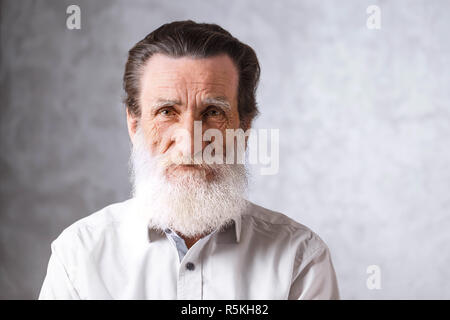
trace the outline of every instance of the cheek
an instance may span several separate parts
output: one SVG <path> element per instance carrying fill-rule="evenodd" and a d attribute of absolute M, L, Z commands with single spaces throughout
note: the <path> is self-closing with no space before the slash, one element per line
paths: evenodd
<path fill-rule="evenodd" d="M 149 148 L 152 155 L 158 155 L 166 153 L 170 148 L 173 144 L 173 138 L 175 126 L 167 122 L 161 122 L 153 121 L 146 126 L 144 130 L 147 140 L 149 144 Z"/>
<path fill-rule="evenodd" d="M 152 123 L 154 122 L 150 123 L 143 123 L 142 126 L 143 130 L 146 140 L 149 144 L 149 148 L 152 153 L 152 154 L 157 153 L 157 151 L 161 143 L 163 136 L 163 131 L 164 131 L 158 123 Z"/>
<path fill-rule="evenodd" d="M 208 129 L 218 129 L 222 134 L 222 140 L 221 142 L 219 141 L 215 143 L 221 143 L 222 145 L 223 151 L 226 155 L 228 147 L 229 148 L 234 148 L 233 144 L 227 145 L 226 136 L 226 131 L 227 129 L 231 129 L 235 130 L 240 128 L 239 124 L 239 119 L 235 117 L 230 117 L 230 118 L 220 121 L 207 121 L 202 124 L 203 126 L 203 132 L 207 130 Z M 212 141 L 204 142 L 204 147 L 208 144 L 213 142 L 216 139 L 213 136 Z"/>
<path fill-rule="evenodd" d="M 231 123 L 230 122 L 229 120 L 225 119 L 209 119 L 211 120 L 203 121 L 202 124 L 203 130 L 212 129 L 217 129 L 221 131 L 225 132 L 225 129 L 230 128 Z"/>

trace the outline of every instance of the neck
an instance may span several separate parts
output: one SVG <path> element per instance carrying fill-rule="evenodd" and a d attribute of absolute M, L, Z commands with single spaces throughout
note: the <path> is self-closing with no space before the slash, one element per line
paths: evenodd
<path fill-rule="evenodd" d="M 198 235 L 191 237 L 189 237 L 182 235 L 179 236 L 182 237 L 185 242 L 188 249 L 190 249 L 196 242 L 208 234 L 206 233 L 204 234 Z"/>

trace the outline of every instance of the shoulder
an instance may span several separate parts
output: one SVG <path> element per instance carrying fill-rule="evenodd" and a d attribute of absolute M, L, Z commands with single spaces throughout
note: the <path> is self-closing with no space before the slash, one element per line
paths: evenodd
<path fill-rule="evenodd" d="M 312 255 L 320 250 L 328 250 L 327 246 L 320 236 L 311 229 L 305 225 L 300 223 L 286 215 L 282 213 L 270 210 L 250 202 L 247 212 L 242 217 L 243 224 L 247 225 L 248 232 L 250 232 L 259 239 L 265 238 L 272 244 L 277 244 L 290 250 L 295 250 L 296 254 L 304 257 Z"/>
<path fill-rule="evenodd" d="M 112 204 L 105 207 L 73 223 L 62 231 L 60 235 L 52 242 L 52 249 L 63 246 L 66 249 L 70 249 L 80 245 L 87 246 L 92 245 L 97 241 L 106 236 L 115 234 L 119 226 L 124 222 L 131 204 L 131 199 L 125 201 Z"/>

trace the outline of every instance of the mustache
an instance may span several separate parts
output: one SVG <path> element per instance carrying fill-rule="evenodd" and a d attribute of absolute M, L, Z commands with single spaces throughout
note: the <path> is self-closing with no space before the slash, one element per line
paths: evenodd
<path fill-rule="evenodd" d="M 155 159 L 160 167 L 166 169 L 170 167 L 174 167 L 182 165 L 194 166 L 196 168 L 200 169 L 213 170 L 217 168 L 218 164 L 208 164 L 204 162 L 201 155 L 176 155 L 178 156 L 171 155 L 167 156 L 163 155 L 156 156 Z"/>

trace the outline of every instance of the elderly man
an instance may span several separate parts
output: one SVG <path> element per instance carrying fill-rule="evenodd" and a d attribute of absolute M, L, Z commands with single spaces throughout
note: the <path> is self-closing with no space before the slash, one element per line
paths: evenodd
<path fill-rule="evenodd" d="M 163 25 L 140 41 L 130 50 L 124 76 L 128 130 L 133 147 L 131 156 L 133 197 L 125 202 L 113 204 L 71 225 L 52 243 L 52 253 L 39 299 L 339 299 L 337 282 L 328 247 L 313 231 L 284 215 L 258 206 L 245 199 L 247 180 L 245 164 L 224 162 L 207 163 L 196 157 L 212 143 L 223 143 L 219 138 L 200 142 L 200 150 L 195 150 L 194 132 L 198 123 L 202 133 L 212 129 L 224 134 L 227 129 L 249 129 L 257 112 L 255 96 L 260 70 L 255 52 L 218 25 L 181 21 Z M 228 141 L 223 152 L 223 157 L 231 151 Z"/>

